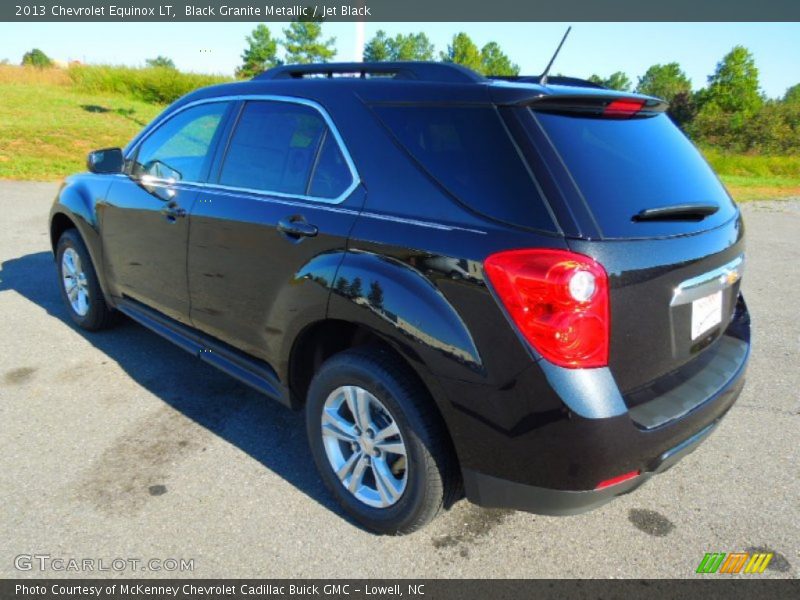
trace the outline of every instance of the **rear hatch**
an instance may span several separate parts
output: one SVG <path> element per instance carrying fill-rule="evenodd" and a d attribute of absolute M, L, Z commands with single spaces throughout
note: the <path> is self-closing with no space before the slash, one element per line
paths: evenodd
<path fill-rule="evenodd" d="M 694 147 L 663 111 L 666 106 L 658 100 L 641 97 L 602 96 L 595 93 L 589 96 L 541 97 L 523 107 L 503 108 L 510 129 L 524 132 L 529 146 L 521 144 L 535 172 L 554 182 L 553 193 L 547 194 L 572 250 L 599 260 L 609 275 L 611 326 L 609 365 L 626 399 L 636 398 L 636 392 L 657 382 L 675 380 L 674 373 L 714 347 L 730 323 L 737 301 L 744 252 L 743 229 L 739 212 L 713 171 Z"/>

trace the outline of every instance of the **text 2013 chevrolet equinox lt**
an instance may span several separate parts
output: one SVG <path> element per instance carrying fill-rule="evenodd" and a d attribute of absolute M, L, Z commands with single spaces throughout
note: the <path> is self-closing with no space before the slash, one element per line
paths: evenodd
<path fill-rule="evenodd" d="M 663 101 L 564 78 L 487 79 L 459 66 L 428 63 L 279 66 L 249 81 L 202 88 L 172 104 L 124 148 L 90 153 L 87 173 L 67 178 L 52 208 L 50 227 L 63 298 L 73 320 L 85 330 L 103 329 L 121 312 L 204 360 L 289 407 L 305 410 L 309 442 L 319 475 L 350 517 L 372 531 L 402 535 L 421 527 L 463 495 L 476 504 L 563 515 L 589 510 L 637 487 L 690 452 L 712 431 L 740 393 L 750 345 L 749 314 L 740 291 L 745 235 L 739 211 L 709 166 L 664 112 Z"/>

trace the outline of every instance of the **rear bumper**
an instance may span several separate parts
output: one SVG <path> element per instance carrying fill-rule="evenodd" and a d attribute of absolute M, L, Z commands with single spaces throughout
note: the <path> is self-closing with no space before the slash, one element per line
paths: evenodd
<path fill-rule="evenodd" d="M 580 491 L 558 490 L 522 484 L 465 469 L 463 473 L 465 490 L 468 498 L 473 502 L 484 507 L 507 508 L 540 514 L 558 516 L 579 514 L 599 507 L 622 495 L 629 493 L 641 486 L 654 475 L 665 471 L 696 449 L 710 434 L 717 427 L 715 422 L 682 443 L 659 456 L 651 465 L 653 470 L 642 472 L 639 476 L 619 484 L 600 489 Z"/>
<path fill-rule="evenodd" d="M 736 315 L 717 346 L 719 351 L 696 370 L 685 373 L 682 382 L 654 396 L 647 390 L 645 401 L 637 404 L 626 396 L 624 401 L 615 385 L 603 379 L 594 381 L 577 374 L 578 386 L 563 385 L 563 380 L 553 381 L 539 363 L 520 375 L 514 383 L 481 398 L 471 396 L 466 386 L 458 389 L 463 393 L 453 404 L 459 433 L 466 433 L 471 443 L 465 445 L 463 436 L 454 437 L 461 461 L 467 499 L 481 506 L 510 508 L 551 515 L 574 514 L 590 510 L 638 487 L 654 475 L 665 471 L 699 446 L 708 437 L 739 396 L 743 388 L 750 347 L 749 315 L 742 299 Z M 640 475 L 615 485 L 596 489 L 599 483 L 636 470 Z"/>

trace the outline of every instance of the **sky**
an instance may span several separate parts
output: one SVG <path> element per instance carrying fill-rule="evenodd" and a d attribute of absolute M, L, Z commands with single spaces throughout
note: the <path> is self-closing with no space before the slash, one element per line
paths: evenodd
<path fill-rule="evenodd" d="M 762 88 L 769 97 L 781 97 L 788 87 L 800 82 L 800 23 L 574 23 L 572 32 L 553 68 L 554 73 L 583 77 L 595 73 L 604 77 L 617 70 L 625 71 L 633 82 L 655 63 L 678 62 L 690 78 L 695 89 L 703 87 L 719 60 L 736 44 L 744 45 L 754 54 Z M 0 58 L 17 64 L 26 51 L 37 46 L 54 59 L 113 64 L 142 65 L 145 59 L 159 55 L 171 57 L 180 70 L 231 75 L 241 61 L 240 56 L 245 46 L 245 38 L 257 23 L 6 23 L 0 23 Z M 464 31 L 480 46 L 490 41 L 497 41 L 514 62 L 520 65 L 523 74 L 537 74 L 542 71 L 567 27 L 566 23 L 366 23 L 366 40 L 381 28 L 390 34 L 424 31 L 439 50 L 444 50 L 455 33 Z M 356 25 L 352 23 L 326 23 L 323 28 L 325 35 L 336 37 L 337 60 L 354 60 Z M 285 24 L 269 23 L 275 37 L 280 37 Z"/>

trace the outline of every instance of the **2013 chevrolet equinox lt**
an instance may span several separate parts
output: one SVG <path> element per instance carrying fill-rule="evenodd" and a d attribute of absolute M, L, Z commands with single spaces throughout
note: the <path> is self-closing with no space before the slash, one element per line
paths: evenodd
<path fill-rule="evenodd" d="M 750 343 L 749 315 L 740 291 L 745 236 L 740 213 L 710 168 L 664 112 L 665 104 L 658 99 L 603 89 L 577 80 L 487 79 L 459 66 L 427 63 L 284 65 L 248 81 L 200 89 L 173 103 L 125 148 L 90 153 L 88 173 L 67 178 L 52 208 L 50 231 L 65 302 L 72 319 L 84 329 L 98 330 L 123 313 L 220 369 L 292 408 L 305 408 L 309 444 L 321 478 L 352 519 L 374 531 L 401 535 L 421 527 L 462 495 L 480 505 L 563 515 L 585 511 L 632 490 L 697 447 L 730 408 L 741 390 Z"/>

